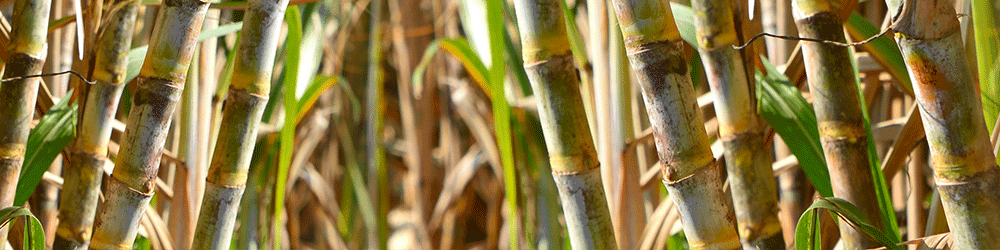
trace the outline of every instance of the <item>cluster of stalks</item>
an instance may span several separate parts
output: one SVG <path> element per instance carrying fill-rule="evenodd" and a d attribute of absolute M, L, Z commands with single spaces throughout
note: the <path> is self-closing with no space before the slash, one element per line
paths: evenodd
<path fill-rule="evenodd" d="M 51 249 L 398 249 L 541 249 L 777 249 L 839 246 L 844 249 L 898 248 L 900 232 L 930 249 L 1000 249 L 1000 201 L 994 198 L 998 187 L 996 100 L 994 53 L 971 50 L 995 39 L 995 8 L 976 9 L 970 25 L 955 15 L 984 0 L 928 1 L 761 0 L 691 0 L 681 4 L 663 0 L 429 0 L 251 0 L 243 2 L 214 2 L 203 0 L 0 0 L 0 207 L 16 211 L 23 200 L 46 234 L 34 234 L 32 221 L 0 223 L 0 248 L 43 241 Z M 752 44 L 761 30 L 792 40 Z M 892 35 L 851 44 L 877 34 Z M 74 77 L 54 73 L 71 69 Z"/>

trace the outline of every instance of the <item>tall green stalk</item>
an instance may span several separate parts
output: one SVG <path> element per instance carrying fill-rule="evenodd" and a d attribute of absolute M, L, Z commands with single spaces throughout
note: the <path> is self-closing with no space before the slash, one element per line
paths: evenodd
<path fill-rule="evenodd" d="M 983 108 L 974 79 L 964 52 L 959 22 L 952 4 L 946 1 L 905 1 L 900 12 L 894 22 L 897 40 L 909 71 L 914 81 L 914 93 L 919 105 L 930 149 L 931 164 L 951 233 L 953 249 L 1000 249 L 1000 202 L 995 197 L 1000 188 L 1000 170 L 995 161 L 986 124 L 983 117 Z"/>
<path fill-rule="evenodd" d="M 282 19 L 289 0 L 250 0 L 244 19 L 244 27 L 241 32 L 241 40 L 236 49 L 234 69 L 221 124 L 224 129 L 219 131 L 219 136 L 209 170 L 206 189 L 198 220 L 194 241 L 192 245 L 192 249 L 229 249 L 230 242 L 241 197 L 244 190 L 257 135 L 258 125 L 268 100 L 272 70 Z"/>
<path fill-rule="evenodd" d="M 753 249 L 785 249 L 777 213 L 777 197 L 771 164 L 773 160 L 772 152 L 760 149 L 767 148 L 767 127 L 755 112 L 756 101 L 751 91 L 742 57 L 732 46 L 738 42 L 734 21 L 734 0 L 696 0 L 691 2 L 695 16 L 695 25 L 700 54 L 715 101 L 714 106 L 719 123 L 719 137 L 725 148 L 724 154 L 732 193 L 738 229 L 744 248 Z"/>
<path fill-rule="evenodd" d="M 677 207 L 688 242 L 692 249 L 739 249 L 741 245 L 736 230 L 731 198 L 722 191 L 724 180 L 720 163 L 713 157 L 708 137 L 690 78 L 686 60 L 682 50 L 682 41 L 669 5 L 666 1 L 625 0 L 615 0 L 614 3 L 629 59 L 642 90 L 649 118 L 652 126 L 663 175 L 663 181 Z"/>
<path fill-rule="evenodd" d="M 0 83 L 0 208 L 12 206 L 23 162 L 30 126 L 34 113 L 39 82 L 39 78 L 35 77 L 21 79 Z M 46 47 L 48 23 L 51 0 L 17 0 L 14 4 L 13 14 L 11 22 L 12 28 L 10 35 L 10 40 L 6 48 L 8 55 L 5 62 L 6 68 L 3 75 L 3 79 L 40 74 L 43 67 L 47 51 Z M 0 245 L 6 242 L 7 234 L 6 226 L 0 232 Z"/>
<path fill-rule="evenodd" d="M 64 184 L 60 201 L 59 224 L 57 228 L 54 249 L 86 249 L 90 240 L 104 172 L 103 166 L 107 158 L 107 152 L 112 130 L 113 118 L 117 111 L 119 100 L 125 86 L 124 78 L 128 64 L 128 54 L 131 47 L 132 35 L 136 21 L 140 1 L 130 0 L 115 1 L 115 5 L 124 5 L 121 9 L 109 14 L 109 20 L 105 25 L 102 33 L 98 35 L 92 79 L 97 83 L 87 86 L 86 96 L 79 101 L 84 104 L 77 128 L 77 138 L 70 144 L 67 162 L 63 171 Z"/>
<path fill-rule="evenodd" d="M 381 64 L 384 56 L 384 51 L 382 46 L 384 10 L 385 0 L 372 0 L 371 7 L 371 14 L 368 50 L 366 54 L 368 58 L 365 101 L 367 114 L 365 124 L 366 153 L 368 174 L 368 187 L 369 193 L 375 196 L 375 206 L 377 217 L 376 228 L 368 228 L 367 243 L 367 249 L 385 249 L 388 237 L 388 229 L 387 216 L 389 208 L 388 172 L 385 161 L 385 151 L 382 144 L 382 133 L 384 125 L 384 100 L 383 96 L 384 86 L 384 76 Z"/>
<path fill-rule="evenodd" d="M 587 121 L 576 73 L 560 5 L 557 0 L 519 0 L 514 2 L 521 39 L 524 67 L 538 101 L 538 111 L 549 155 L 553 178 L 559 190 L 571 244 L 574 249 L 617 249 L 615 238 L 599 169 L 599 164 Z"/>
<path fill-rule="evenodd" d="M 130 249 L 136 235 L 139 222 L 153 195 L 163 147 L 175 107 L 182 93 L 186 73 L 193 56 L 196 43 L 209 2 L 197 0 L 166 0 L 160 8 L 158 21 L 152 35 L 145 61 L 134 83 L 136 88 L 115 168 L 103 191 L 106 201 L 100 205 L 95 223 L 91 249 Z"/>
<path fill-rule="evenodd" d="M 834 196 L 846 200 L 859 207 L 874 228 L 883 228 L 883 222 L 873 177 L 870 173 L 870 162 L 868 148 L 870 134 L 866 127 L 857 84 L 857 76 L 852 69 L 852 58 L 847 47 L 811 42 L 803 42 L 802 50 L 809 86 L 813 99 L 821 142 L 830 173 Z M 841 0 L 793 0 L 793 11 L 800 36 L 831 41 L 845 42 L 842 20 L 839 14 L 845 6 L 841 6 Z M 840 229 L 845 249 L 873 248 L 881 246 L 877 242 L 842 222 Z"/>

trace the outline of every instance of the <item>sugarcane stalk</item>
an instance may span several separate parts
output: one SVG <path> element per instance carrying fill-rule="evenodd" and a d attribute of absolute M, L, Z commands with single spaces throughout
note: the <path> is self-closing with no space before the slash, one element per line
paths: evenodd
<path fill-rule="evenodd" d="M 524 67 L 537 99 L 539 116 L 548 152 L 553 178 L 559 191 L 571 245 L 575 249 L 617 249 L 596 152 L 586 118 L 577 74 L 574 66 L 561 8 L 557 0 L 514 0 L 521 41 Z"/>
<path fill-rule="evenodd" d="M 67 163 L 63 172 L 64 183 L 60 203 L 60 218 L 56 233 L 54 249 L 85 249 L 89 244 L 103 176 L 103 167 L 107 158 L 108 146 L 112 131 L 112 123 L 118 107 L 118 103 L 125 85 L 124 79 L 128 62 L 127 55 L 131 47 L 131 41 L 140 1 L 124 0 L 115 3 L 126 5 L 114 13 L 110 13 L 110 17 L 97 41 L 93 79 L 96 83 L 88 86 L 87 96 L 80 100 L 84 105 L 78 126 L 78 136 L 70 145 Z"/>
<path fill-rule="evenodd" d="M 0 83 L 0 207 L 8 207 L 12 205 L 23 162 L 30 126 L 34 113 L 39 82 L 39 77 L 30 77 L 21 79 Z M 9 44 L 5 47 L 9 57 L 5 59 L 6 68 L 3 74 L 3 79 L 40 74 L 43 67 L 47 52 L 47 31 L 51 0 L 19 0 L 14 3 Z M 6 242 L 7 234 L 7 226 L 0 230 L 0 246 Z"/>
<path fill-rule="evenodd" d="M 701 112 L 698 107 L 694 89 L 691 83 L 686 60 L 683 55 L 681 38 L 674 21 L 669 4 L 665 1 L 615 0 L 614 3 L 626 48 L 633 70 L 640 85 L 653 131 L 663 176 L 663 181 L 680 214 L 687 240 L 692 249 L 737 249 L 741 247 L 733 211 L 731 198 L 724 193 L 721 164 L 713 157 Z"/>
<path fill-rule="evenodd" d="M 953 249 L 1000 249 L 1000 203 L 995 199 L 1000 186 L 1000 170 L 996 163 L 984 118 L 980 96 L 965 54 L 959 22 L 952 4 L 948 2 L 920 1 L 905 1 L 893 22 L 895 36 L 904 58 L 908 70 L 915 84 L 914 91 L 918 103 L 930 150 L 930 162 L 951 233 Z"/>
<path fill-rule="evenodd" d="M 382 249 L 386 247 L 389 232 L 387 218 L 389 207 L 388 172 L 382 135 L 384 124 L 385 105 L 384 96 L 384 72 L 381 64 L 385 55 L 381 39 L 385 36 L 382 23 L 384 19 L 385 0 L 371 0 L 371 16 L 368 35 L 366 88 L 365 99 L 367 115 L 365 121 L 365 140 L 367 145 L 366 152 L 368 178 L 367 187 L 369 193 L 375 196 L 376 227 L 367 229 L 368 234 L 366 238 L 366 249 Z"/>
<path fill-rule="evenodd" d="M 168 0 L 163 2 L 150 42 L 144 63 L 134 83 L 136 88 L 132 101 L 132 107 L 128 117 L 114 171 L 104 187 L 105 202 L 100 205 L 94 227 L 94 233 L 90 249 L 130 249 L 135 238 L 139 222 L 153 195 L 162 151 L 174 110 L 182 92 L 186 73 L 193 56 L 197 38 L 210 2 L 197 0 Z"/>
<path fill-rule="evenodd" d="M 844 199 L 859 207 L 874 228 L 884 228 L 873 178 L 869 169 L 869 155 L 867 150 L 870 134 L 866 128 L 857 85 L 857 77 L 852 69 L 850 52 L 847 47 L 804 41 L 802 49 L 809 87 L 813 97 L 813 104 L 816 114 L 821 142 L 830 173 L 834 196 Z M 829 0 L 794 0 L 793 11 L 800 36 L 831 41 L 846 42 L 839 13 L 847 6 L 841 6 L 841 1 Z M 840 229 L 845 249 L 872 248 L 880 246 L 876 241 L 842 222 Z"/>
<path fill-rule="evenodd" d="M 767 141 L 766 126 L 755 112 L 756 101 L 750 91 L 742 56 L 731 46 L 738 42 L 734 21 L 735 2 L 731 0 L 696 0 L 691 2 L 695 16 L 695 25 L 700 55 L 706 71 L 707 79 L 715 100 L 714 106 L 719 124 L 719 139 L 723 141 L 725 158 L 739 233 L 744 248 L 753 249 L 785 249 L 777 214 L 777 198 L 771 163 L 773 159 L 773 153 L 765 149 Z"/>
<path fill-rule="evenodd" d="M 229 249 L 240 201 L 245 188 L 251 158 L 253 153 L 257 135 L 258 125 L 268 100 L 272 70 L 281 26 L 288 0 L 250 0 L 244 19 L 244 27 L 241 32 L 241 38 L 236 50 L 232 81 L 229 87 L 227 102 L 223 111 L 221 126 L 226 129 L 220 130 L 218 140 L 212 158 L 192 249 Z"/>

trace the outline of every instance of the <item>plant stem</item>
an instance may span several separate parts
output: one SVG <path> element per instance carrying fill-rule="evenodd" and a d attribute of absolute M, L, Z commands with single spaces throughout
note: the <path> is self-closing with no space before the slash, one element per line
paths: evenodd
<path fill-rule="evenodd" d="M 244 16 L 244 26 L 240 34 L 241 38 L 236 50 L 232 81 L 229 87 L 227 102 L 224 108 L 221 124 L 226 129 L 220 130 L 218 139 L 210 165 L 206 188 L 192 245 L 192 249 L 229 249 L 241 197 L 244 191 L 250 164 L 257 136 L 258 125 L 268 100 L 270 89 L 271 74 L 282 20 L 288 0 L 250 0 L 248 4 L 248 9 Z M 294 126 L 289 120 L 286 126 Z"/>
<path fill-rule="evenodd" d="M 777 214 L 777 197 L 771 164 L 773 160 L 773 154 L 768 150 L 760 150 L 767 147 L 767 128 L 756 113 L 755 106 L 756 101 L 751 92 L 742 57 L 732 46 L 738 42 L 734 21 L 734 0 L 697 0 L 692 2 L 700 54 L 707 74 L 707 78 L 715 100 L 714 106 L 719 123 L 719 137 L 725 148 L 724 154 L 733 198 L 738 230 L 745 249 L 785 249 Z"/>
<path fill-rule="evenodd" d="M 95 65 L 92 78 L 96 83 L 88 86 L 87 95 L 80 100 L 84 105 L 77 128 L 77 138 L 70 145 L 67 163 L 63 172 L 64 183 L 60 203 L 60 218 L 54 245 L 54 249 L 85 249 L 89 245 L 104 172 L 103 167 L 107 158 L 107 152 L 112 130 L 113 117 L 117 111 L 119 100 L 125 86 L 124 77 L 128 61 L 127 54 L 131 46 L 132 35 L 136 21 L 140 1 L 124 0 L 115 3 L 126 5 L 115 13 L 110 13 L 110 19 L 97 39 L 98 46 L 95 55 Z"/>
<path fill-rule="evenodd" d="M 867 149 L 869 140 L 857 85 L 857 77 L 852 69 L 852 59 L 848 48 L 815 42 L 804 42 L 802 50 L 810 91 L 814 99 L 813 103 L 816 113 L 821 142 L 830 172 L 834 196 L 846 200 L 859 207 L 874 228 L 883 228 L 883 219 L 880 210 L 873 177 L 869 172 L 870 161 Z M 841 42 L 846 41 L 840 16 L 841 7 L 839 2 L 831 0 L 793 0 L 796 23 L 800 36 L 817 39 Z M 880 247 L 878 243 L 851 227 L 841 224 L 840 229 L 845 249 L 869 248 Z"/>
<path fill-rule="evenodd" d="M 31 123 L 34 113 L 39 82 L 39 78 L 32 77 L 6 82 L 0 85 L 0 207 L 10 207 L 13 203 L 16 189 L 22 166 Z M 6 68 L 3 75 L 3 79 L 37 74 L 41 73 L 47 52 L 46 47 L 47 32 L 51 0 L 18 0 L 14 4 L 11 26 L 10 40 L 6 48 L 8 56 L 5 60 Z M 0 230 L 0 245 L 3 245 L 7 237 L 7 226 Z"/>
<path fill-rule="evenodd" d="M 914 83 L 914 93 L 919 105 L 930 149 L 930 161 L 952 236 L 952 247 L 956 249 L 1000 249 L 1000 203 L 994 198 L 1000 187 L 1000 172 L 993 153 L 982 111 L 983 107 L 964 52 L 959 23 L 952 5 L 944 2 L 916 1 L 905 1 L 894 23 L 898 43 Z"/>
<path fill-rule="evenodd" d="M 91 245 L 91 249 L 130 249 L 136 235 L 139 222 L 153 195 L 162 152 L 175 107 L 182 93 L 186 73 L 193 56 L 196 43 L 209 2 L 197 0 L 167 0 L 161 7 L 145 61 L 135 82 L 136 88 L 116 164 L 110 179 L 104 189 L 106 201 L 100 205 L 94 228 L 94 233 Z"/>
<path fill-rule="evenodd" d="M 740 243 L 735 224 L 731 198 L 722 191 L 724 179 L 720 163 L 713 157 L 701 112 L 698 107 L 694 90 L 689 76 L 688 65 L 683 55 L 681 38 L 668 3 L 661 1 L 614 0 L 615 7 L 632 67 L 641 86 L 649 119 L 652 125 L 665 185 L 678 208 L 687 240 L 692 249 L 740 249 Z"/>
<path fill-rule="evenodd" d="M 538 112 L 549 155 L 553 177 L 560 194 L 571 245 L 575 249 L 617 249 L 599 168 L 599 164 L 587 121 L 573 60 L 559 3 L 554 0 L 519 0 L 514 2 L 521 36 L 524 67 L 538 101 Z"/>

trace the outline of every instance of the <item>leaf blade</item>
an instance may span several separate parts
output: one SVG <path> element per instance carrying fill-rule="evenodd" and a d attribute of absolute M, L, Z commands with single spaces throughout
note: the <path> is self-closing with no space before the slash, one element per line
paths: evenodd
<path fill-rule="evenodd" d="M 31 195 L 45 173 L 49 168 L 54 160 L 75 136 L 75 130 L 77 118 L 77 105 L 75 101 L 71 104 L 67 102 L 72 98 L 63 98 L 43 116 L 38 124 L 30 132 L 26 147 L 25 159 L 16 190 L 14 206 L 22 206 Z M 73 89 L 66 95 L 71 97 Z"/>

